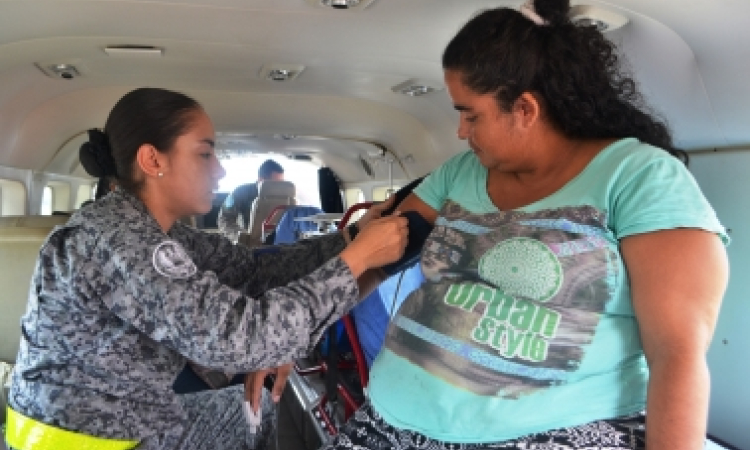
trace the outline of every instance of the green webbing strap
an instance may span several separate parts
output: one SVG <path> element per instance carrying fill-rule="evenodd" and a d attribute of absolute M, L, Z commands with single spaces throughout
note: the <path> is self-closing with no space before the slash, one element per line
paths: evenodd
<path fill-rule="evenodd" d="M 129 450 L 137 447 L 138 441 L 99 438 L 54 427 L 40 422 L 25 416 L 8 407 L 5 439 L 8 445 L 16 450 Z"/>

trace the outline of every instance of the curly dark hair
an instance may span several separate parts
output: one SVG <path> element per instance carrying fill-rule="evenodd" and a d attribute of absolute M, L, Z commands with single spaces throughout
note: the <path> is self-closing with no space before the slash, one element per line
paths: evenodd
<path fill-rule="evenodd" d="M 509 112 L 513 103 L 525 92 L 531 92 L 540 97 L 549 122 L 568 137 L 578 139 L 616 138 L 635 137 L 641 141 L 664 149 L 687 164 L 688 157 L 686 152 L 675 147 L 667 124 L 650 111 L 637 87 L 635 80 L 625 72 L 614 44 L 607 40 L 595 26 L 583 26 L 572 23 L 568 18 L 569 0 L 534 0 L 533 8 L 540 18 L 546 21 L 546 25 L 538 25 L 515 9 L 500 8 L 483 11 L 468 22 L 449 43 L 443 54 L 443 69 L 461 72 L 463 83 L 478 94 L 494 93 L 500 108 Z"/>

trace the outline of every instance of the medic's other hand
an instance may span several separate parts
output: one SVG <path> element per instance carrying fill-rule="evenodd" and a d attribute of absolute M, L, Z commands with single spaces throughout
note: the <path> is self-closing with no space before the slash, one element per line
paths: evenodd
<path fill-rule="evenodd" d="M 382 212 L 392 207 L 395 201 L 395 196 L 390 196 L 387 200 L 378 203 L 371 206 L 366 212 L 357 222 L 357 225 L 360 231 L 371 221 L 378 218 L 382 217 Z"/>
<path fill-rule="evenodd" d="M 271 396 L 274 403 L 278 403 L 282 394 L 290 373 L 293 368 L 293 362 L 276 368 L 260 370 L 255 372 L 251 372 L 246 375 L 244 384 L 245 388 L 245 400 L 251 403 L 253 411 L 257 413 L 260 407 L 263 387 L 266 376 L 273 374 L 276 375 L 273 387 L 271 392 Z"/>
<path fill-rule="evenodd" d="M 342 252 L 340 256 L 348 265 L 355 277 L 359 277 L 366 269 L 377 268 L 395 261 L 402 256 L 408 240 L 408 221 L 396 211 L 393 215 L 372 220 L 360 230 L 356 237 Z"/>

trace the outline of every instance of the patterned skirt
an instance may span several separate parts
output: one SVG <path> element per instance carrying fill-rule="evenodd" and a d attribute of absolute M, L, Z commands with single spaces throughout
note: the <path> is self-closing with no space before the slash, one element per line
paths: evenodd
<path fill-rule="evenodd" d="M 602 420 L 568 428 L 562 428 L 529 435 L 508 441 L 493 443 L 451 443 L 435 440 L 413 431 L 396 428 L 386 423 L 370 404 L 366 403 L 342 428 L 341 432 L 320 450 L 418 450 L 477 450 L 494 449 L 517 450 L 645 450 L 645 414 L 639 414 L 607 420 Z"/>

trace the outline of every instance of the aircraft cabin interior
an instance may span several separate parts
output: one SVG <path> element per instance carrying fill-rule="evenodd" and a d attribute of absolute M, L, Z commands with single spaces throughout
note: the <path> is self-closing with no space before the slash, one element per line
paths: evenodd
<path fill-rule="evenodd" d="M 4 423 L 11 368 L 16 361 L 34 264 L 49 233 L 95 196 L 98 179 L 86 173 L 78 154 L 90 128 L 103 128 L 111 108 L 125 93 L 140 87 L 164 88 L 187 94 L 202 104 L 215 129 L 215 152 L 227 174 L 214 192 L 213 208 L 209 214 L 185 219 L 195 227 L 218 234 L 217 213 L 229 194 L 240 184 L 256 182 L 259 163 L 269 158 L 284 166 L 286 184 L 264 181 L 252 223 L 237 245 L 264 245 L 287 209 L 308 205 L 305 215 L 319 215 L 306 231 L 310 235 L 333 232 L 348 208 L 366 202 L 379 202 L 469 148 L 457 135 L 460 115 L 450 97 L 441 61 L 446 45 L 466 22 L 482 10 L 498 7 L 521 8 L 520 0 L 7 0 L 0 2 L 0 356 L 3 387 L 0 404 Z M 569 18 L 575 23 L 597 26 L 616 47 L 652 112 L 667 122 L 676 146 L 689 154 L 689 169 L 728 234 L 729 281 L 707 357 L 711 377 L 706 449 L 750 450 L 750 275 L 750 1 L 738 0 L 573 0 Z M 327 388 L 320 360 L 299 361 L 282 398 L 279 450 L 317 449 L 365 397 L 362 349 L 347 349 L 351 354 L 337 376 L 358 386 L 356 395 L 339 392 L 340 410 L 327 411 L 320 400 L 335 394 Z M 344 210 L 328 211 L 321 196 L 324 172 Z M 339 333 L 365 332 L 351 321 L 341 323 Z M 395 307 L 401 284 L 392 298 L 382 299 L 387 307 Z"/>

